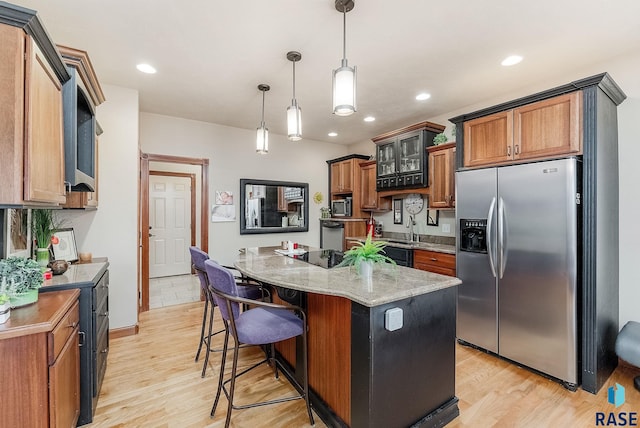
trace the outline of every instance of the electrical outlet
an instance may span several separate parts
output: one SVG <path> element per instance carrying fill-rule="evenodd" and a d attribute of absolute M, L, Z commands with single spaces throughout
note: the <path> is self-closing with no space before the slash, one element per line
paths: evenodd
<path fill-rule="evenodd" d="M 450 224 L 447 223 L 443 223 L 442 226 L 442 232 L 445 233 L 450 233 L 451 229 L 450 228 Z"/>

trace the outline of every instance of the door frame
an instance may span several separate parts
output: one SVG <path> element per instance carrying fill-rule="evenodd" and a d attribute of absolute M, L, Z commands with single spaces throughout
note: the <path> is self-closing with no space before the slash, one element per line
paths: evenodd
<path fill-rule="evenodd" d="M 196 209 L 196 183 L 195 174 L 191 173 L 187 173 L 164 171 L 149 170 L 149 176 L 156 176 L 175 177 L 186 178 L 190 179 L 190 245 L 195 246 L 196 244 L 196 217 L 195 213 Z M 194 273 L 193 268 L 190 268 L 191 273 Z"/>
<path fill-rule="evenodd" d="M 200 239 L 200 247 L 204 252 L 208 252 L 208 246 L 209 224 L 208 220 L 209 186 L 208 173 L 209 159 L 181 157 L 168 155 L 154 154 L 140 152 L 140 172 L 138 218 L 138 235 L 139 239 L 138 266 L 139 277 L 138 282 L 138 313 L 149 311 L 149 238 L 148 234 L 149 226 L 149 162 L 161 162 L 191 165 L 199 165 L 201 169 L 201 182 Z M 192 228 L 192 235 L 196 229 Z"/>

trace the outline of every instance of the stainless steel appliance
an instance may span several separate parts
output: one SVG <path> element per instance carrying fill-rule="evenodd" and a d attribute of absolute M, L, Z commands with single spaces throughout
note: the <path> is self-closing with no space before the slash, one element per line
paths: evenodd
<path fill-rule="evenodd" d="M 321 224 L 320 247 L 323 249 L 330 249 L 339 251 L 343 251 L 344 231 L 345 222 L 326 220 L 321 220 Z"/>
<path fill-rule="evenodd" d="M 352 197 L 348 197 L 344 199 L 331 200 L 331 211 L 333 216 L 338 217 L 352 217 Z"/>
<path fill-rule="evenodd" d="M 457 336 L 461 340 L 488 350 L 563 381 L 568 388 L 574 389 L 578 382 L 578 331 L 577 327 L 578 283 L 578 236 L 580 212 L 579 164 L 576 159 L 557 160 L 477 170 L 459 171 L 456 175 L 457 197 L 457 219 L 459 242 L 457 250 L 457 276 L 463 281 L 458 290 Z"/>

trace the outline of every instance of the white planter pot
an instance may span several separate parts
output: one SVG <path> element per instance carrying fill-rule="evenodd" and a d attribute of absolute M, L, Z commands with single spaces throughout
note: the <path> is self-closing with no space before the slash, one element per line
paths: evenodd
<path fill-rule="evenodd" d="M 367 262 L 362 262 L 360 265 L 360 275 L 363 279 L 364 278 L 370 279 L 372 276 L 374 263 L 370 261 L 365 261 Z"/>
<path fill-rule="evenodd" d="M 0 324 L 4 323 L 9 319 L 10 315 L 10 303 L 8 300 L 5 304 L 0 304 Z"/>

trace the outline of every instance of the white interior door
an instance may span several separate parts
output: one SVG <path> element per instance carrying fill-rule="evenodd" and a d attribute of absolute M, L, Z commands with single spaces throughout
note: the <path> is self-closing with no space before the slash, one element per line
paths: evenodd
<path fill-rule="evenodd" d="M 149 175 L 149 223 L 150 227 L 149 248 L 149 266 L 150 278 L 187 274 L 190 273 L 191 263 L 188 248 L 191 242 L 191 226 L 190 222 L 191 214 L 190 178 L 184 177 Z"/>

